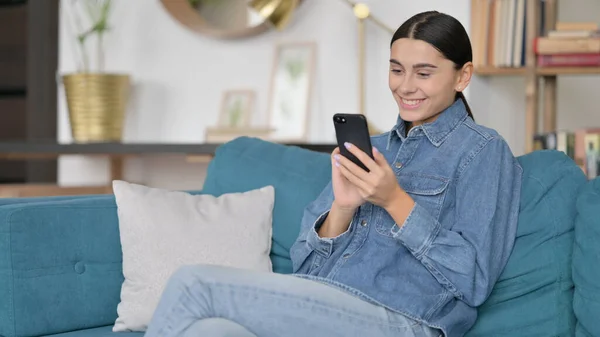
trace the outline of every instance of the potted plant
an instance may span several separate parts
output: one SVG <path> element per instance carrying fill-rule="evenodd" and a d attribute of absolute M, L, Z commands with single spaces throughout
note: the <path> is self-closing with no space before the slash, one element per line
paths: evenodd
<path fill-rule="evenodd" d="M 74 141 L 79 143 L 100 142 L 120 142 L 122 138 L 123 127 L 130 88 L 130 78 L 128 74 L 109 73 L 105 71 L 104 55 L 105 51 L 104 38 L 109 29 L 109 20 L 112 8 L 110 0 L 71 0 L 69 4 L 69 19 L 73 28 L 77 30 L 75 38 L 77 43 L 78 59 L 77 71 L 62 76 L 68 107 L 70 123 Z M 90 48 L 95 41 L 95 50 L 96 68 L 92 69 L 90 59 Z"/>

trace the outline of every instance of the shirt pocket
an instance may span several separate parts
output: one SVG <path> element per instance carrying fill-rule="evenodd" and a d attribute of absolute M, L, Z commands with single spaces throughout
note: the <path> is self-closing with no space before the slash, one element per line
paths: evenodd
<path fill-rule="evenodd" d="M 449 183 L 449 179 L 441 176 L 421 173 L 405 173 L 398 176 L 398 181 L 403 190 L 407 192 L 415 202 L 428 211 L 436 219 L 438 219 L 447 193 Z M 392 217 L 386 211 L 382 209 L 378 220 L 376 224 L 376 229 L 379 234 L 391 237 L 393 236 L 392 230 L 396 224 Z"/>

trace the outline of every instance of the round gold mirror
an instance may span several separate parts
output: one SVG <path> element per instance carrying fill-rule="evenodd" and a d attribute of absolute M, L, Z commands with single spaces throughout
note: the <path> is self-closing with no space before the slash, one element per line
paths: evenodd
<path fill-rule="evenodd" d="M 164 7 L 176 20 L 190 29 L 205 35 L 217 38 L 234 39 L 254 36 L 265 32 L 273 28 L 282 29 L 289 23 L 296 7 L 304 0 L 161 0 Z"/>

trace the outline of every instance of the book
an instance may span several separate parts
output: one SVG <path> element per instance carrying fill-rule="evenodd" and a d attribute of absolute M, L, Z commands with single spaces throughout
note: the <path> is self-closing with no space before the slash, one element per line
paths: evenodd
<path fill-rule="evenodd" d="M 600 53 L 596 54 L 588 53 L 589 54 L 582 53 L 578 54 L 563 54 L 541 55 L 537 55 L 537 62 L 538 66 L 543 67 L 568 67 L 570 66 L 579 67 L 592 66 L 590 67 L 599 66 L 600 68 Z"/>
<path fill-rule="evenodd" d="M 600 134 L 586 134 L 584 139 L 585 147 L 585 172 L 588 179 L 593 179 L 599 176 L 600 170 Z"/>
<path fill-rule="evenodd" d="M 575 130 L 575 156 L 574 158 L 577 165 L 587 174 L 587 170 L 586 169 L 587 165 L 586 148 L 586 139 L 587 135 L 600 134 L 600 128 L 584 128 Z"/>
<path fill-rule="evenodd" d="M 556 150 L 561 151 L 565 154 L 573 160 L 575 156 L 575 135 L 573 132 L 565 131 L 558 131 L 554 134 L 556 134 Z"/>
<path fill-rule="evenodd" d="M 534 136 L 534 151 L 543 150 L 555 150 L 563 152 L 579 166 L 588 179 L 593 179 L 600 176 L 600 128 L 583 128 L 575 130 L 561 130 L 553 132 L 539 133 Z"/>
<path fill-rule="evenodd" d="M 594 22 L 572 22 L 558 21 L 555 26 L 556 30 L 565 31 L 575 31 L 588 30 L 592 31 L 600 29 L 598 23 Z"/>
<path fill-rule="evenodd" d="M 534 150 L 555 150 L 560 151 L 566 154 L 570 158 L 574 159 L 575 155 L 575 133 L 569 131 L 563 130 L 559 130 L 559 131 L 543 133 L 536 134 L 534 137 Z"/>
<path fill-rule="evenodd" d="M 551 38 L 560 39 L 577 38 L 581 38 L 600 37 L 600 31 L 596 30 L 552 30 L 548 32 L 547 37 Z"/>
<path fill-rule="evenodd" d="M 546 55 L 563 54 L 572 54 L 585 53 L 600 54 L 600 37 L 583 38 L 563 39 L 544 37 L 539 37 L 534 40 L 534 49 L 536 54 Z"/>
<path fill-rule="evenodd" d="M 473 48 L 474 66 L 479 67 L 524 67 L 525 60 L 527 16 L 526 9 L 528 0 L 473 0 L 472 17 L 473 27 L 471 31 Z M 544 2 L 540 1 L 542 7 Z"/>

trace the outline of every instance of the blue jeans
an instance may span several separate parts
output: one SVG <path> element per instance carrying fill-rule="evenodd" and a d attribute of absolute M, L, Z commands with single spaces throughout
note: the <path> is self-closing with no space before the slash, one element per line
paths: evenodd
<path fill-rule="evenodd" d="M 146 332 L 145 337 L 169 337 L 173 336 L 194 337 L 248 337 L 317 336 L 438 337 L 441 333 L 404 316 L 363 300 L 331 286 L 289 275 L 251 271 L 217 266 L 198 265 L 180 268 L 169 280 Z"/>

